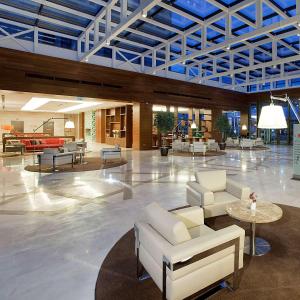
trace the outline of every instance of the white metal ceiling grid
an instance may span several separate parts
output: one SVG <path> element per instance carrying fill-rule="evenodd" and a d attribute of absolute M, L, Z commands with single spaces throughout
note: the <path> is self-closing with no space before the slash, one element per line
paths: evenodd
<path fill-rule="evenodd" d="M 240 1 L 222 0 L 174 0 L 170 1 L 152 0 L 105 0 L 73 0 L 69 1 L 59 0 L 0 0 L 0 46 L 8 47 L 7 40 L 12 41 L 27 51 L 39 53 L 40 43 L 68 49 L 77 52 L 75 56 L 78 61 L 101 64 L 98 58 L 110 58 L 112 67 L 121 68 L 126 64 L 135 71 L 174 78 L 174 73 L 181 74 L 182 78 L 188 81 L 251 92 L 261 89 L 273 89 L 300 85 L 300 55 L 299 51 L 300 21 L 300 0 L 246 0 Z M 32 47 L 28 47 L 28 42 L 32 42 Z M 57 37 L 62 38 L 57 44 Z"/>

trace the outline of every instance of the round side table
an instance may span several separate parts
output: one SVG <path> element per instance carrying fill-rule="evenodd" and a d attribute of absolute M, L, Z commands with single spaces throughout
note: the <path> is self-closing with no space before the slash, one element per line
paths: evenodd
<path fill-rule="evenodd" d="M 256 224 L 260 224 L 274 222 L 280 219 L 283 213 L 281 208 L 279 206 L 267 201 L 257 201 L 255 212 L 250 209 L 250 201 L 244 201 L 242 200 L 231 203 L 227 205 L 226 210 L 229 216 L 240 221 L 250 223 L 251 229 L 249 254 L 252 256 L 259 256 L 263 255 L 267 253 L 271 250 L 271 245 L 265 240 L 256 236 Z"/>

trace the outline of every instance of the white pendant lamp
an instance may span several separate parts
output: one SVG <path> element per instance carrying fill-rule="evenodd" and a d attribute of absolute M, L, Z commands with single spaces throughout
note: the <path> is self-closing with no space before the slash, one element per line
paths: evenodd
<path fill-rule="evenodd" d="M 69 120 L 67 122 L 66 120 L 65 127 L 67 129 L 71 129 L 75 128 L 74 122 Z"/>
<path fill-rule="evenodd" d="M 197 129 L 197 124 L 193 121 L 191 125 L 191 129 Z"/>
<path fill-rule="evenodd" d="M 262 107 L 258 125 L 258 128 L 265 129 L 280 129 L 287 128 L 287 124 L 283 109 L 283 107 L 278 105 L 274 105 L 272 102 L 270 105 Z"/>

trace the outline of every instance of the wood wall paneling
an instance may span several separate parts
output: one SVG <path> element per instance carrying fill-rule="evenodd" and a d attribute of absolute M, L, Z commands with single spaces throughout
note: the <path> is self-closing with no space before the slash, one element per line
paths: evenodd
<path fill-rule="evenodd" d="M 224 109 L 233 109 L 238 110 L 247 105 L 250 98 L 245 94 L 234 91 L 171 79 L 111 68 L 35 54 L 10 49 L 0 48 L 0 89 L 28 92 L 34 92 L 61 95 L 89 97 L 132 102 L 149 102 L 152 104 L 159 104 L 200 108 L 206 108 L 221 107 Z"/>
<path fill-rule="evenodd" d="M 152 149 L 152 120 L 153 116 L 152 109 L 152 105 L 147 103 L 134 103 L 133 106 L 133 149 L 138 150 L 148 150 Z"/>

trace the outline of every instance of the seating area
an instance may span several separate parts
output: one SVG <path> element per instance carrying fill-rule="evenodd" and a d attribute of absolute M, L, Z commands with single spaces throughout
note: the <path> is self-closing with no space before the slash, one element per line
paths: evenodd
<path fill-rule="evenodd" d="M 300 0 L 43 0 L 5 0 L 0 3 L 0 283 L 0 300 L 300 300 Z"/>
<path fill-rule="evenodd" d="M 235 148 L 246 149 L 244 148 L 249 149 L 263 147 L 265 146 L 264 141 L 260 138 L 253 139 L 245 138 L 237 139 L 236 137 L 235 139 L 231 138 L 227 138 L 225 142 L 226 143 L 226 147 Z"/>
<path fill-rule="evenodd" d="M 199 141 L 193 141 L 192 143 L 184 141 L 178 140 L 174 140 L 172 144 L 172 148 L 174 152 L 184 152 L 197 153 L 201 153 L 205 155 L 207 151 L 213 151 L 217 152 L 221 150 L 217 142 L 213 139 L 208 139 L 207 142 Z"/>
<path fill-rule="evenodd" d="M 138 269 L 138 278 L 143 275 L 143 266 L 154 281 L 162 293 L 162 299 L 184 299 L 200 292 L 207 287 L 225 278 L 233 277 L 232 289 L 238 289 L 238 276 L 239 270 L 243 268 L 243 258 L 245 231 L 241 228 L 235 225 L 230 226 L 220 230 L 215 231 L 204 224 L 204 218 L 203 209 L 196 206 L 175 210 L 169 212 L 163 209 L 157 203 L 152 203 L 145 208 L 145 221 L 136 222 L 135 226 L 136 250 Z"/>

